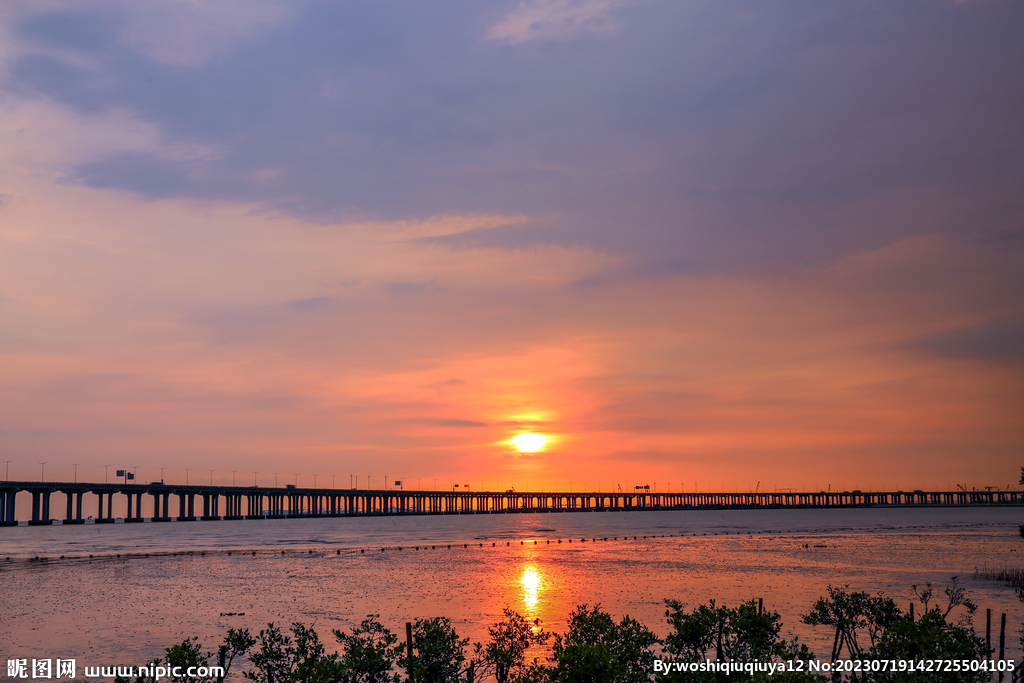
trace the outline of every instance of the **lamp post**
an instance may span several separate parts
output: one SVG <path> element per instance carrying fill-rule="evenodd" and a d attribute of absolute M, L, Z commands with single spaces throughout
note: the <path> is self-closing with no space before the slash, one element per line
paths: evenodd
<path fill-rule="evenodd" d="M 165 471 L 166 467 L 160 467 L 161 477 L 161 483 L 165 482 L 164 481 L 164 469 Z"/>
<path fill-rule="evenodd" d="M 275 477 L 275 488 L 278 488 L 278 478 L 279 472 L 276 472 L 274 473 Z"/>
<path fill-rule="evenodd" d="M 77 483 L 77 467 L 80 465 L 76 463 L 73 465 L 75 469 L 74 478 L 74 482 Z"/>
<path fill-rule="evenodd" d="M 235 484 L 235 476 L 237 471 L 232 470 L 232 485 L 234 488 Z"/>
<path fill-rule="evenodd" d="M 314 489 L 318 488 L 317 487 L 317 474 L 314 474 Z"/>
<path fill-rule="evenodd" d="M 210 473 L 210 484 L 212 487 L 213 483 L 213 472 L 216 470 L 211 470 L 213 469 L 207 471 L 211 472 Z"/>
<path fill-rule="evenodd" d="M 188 474 L 191 468 L 185 468 L 186 476 L 186 485 L 190 484 L 189 483 Z"/>
<path fill-rule="evenodd" d="M 5 480 L 9 480 L 9 464 L 13 461 L 11 460 L 5 460 L 6 466 L 5 476 Z"/>
<path fill-rule="evenodd" d="M 105 483 L 108 483 L 108 473 L 109 465 L 104 465 L 105 471 Z"/>
<path fill-rule="evenodd" d="M 253 472 L 254 476 L 254 487 L 258 486 L 257 485 L 257 479 L 258 471 L 255 471 Z"/>
<path fill-rule="evenodd" d="M 40 463 L 41 467 L 41 481 L 45 481 L 45 478 L 44 473 L 45 465 L 48 461 Z"/>

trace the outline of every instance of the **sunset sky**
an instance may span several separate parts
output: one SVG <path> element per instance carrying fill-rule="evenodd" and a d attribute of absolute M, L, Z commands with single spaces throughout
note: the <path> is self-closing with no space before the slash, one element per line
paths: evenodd
<path fill-rule="evenodd" d="M 14 1 L 0 5 L 0 456 L 16 479 L 70 479 L 104 481 L 104 466 L 138 468 L 140 480 L 203 481 L 272 484 L 329 485 L 403 480 L 406 488 L 603 488 L 649 484 L 661 490 L 894 489 L 1016 485 L 1024 458 L 1024 4 L 1016 0 L 799 1 L 672 0 L 374 1 L 170 0 Z M 545 436 L 543 448 L 526 454 L 511 440 L 525 432 Z"/>

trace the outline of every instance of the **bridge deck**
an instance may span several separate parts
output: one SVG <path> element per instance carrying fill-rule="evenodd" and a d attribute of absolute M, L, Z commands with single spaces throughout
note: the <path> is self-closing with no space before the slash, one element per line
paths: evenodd
<path fill-rule="evenodd" d="M 379 515 L 471 514 L 553 512 L 727 509 L 843 508 L 848 507 L 990 506 L 1024 505 L 1024 491 L 920 491 L 866 492 L 861 491 L 745 493 L 553 492 L 422 491 L 244 487 L 192 485 L 0 481 L 0 525 L 17 525 L 15 502 L 19 492 L 32 495 L 30 525 L 52 524 L 51 497 L 55 492 L 64 495 L 66 508 L 63 524 L 82 524 L 87 493 L 96 513 L 89 516 L 97 523 L 114 523 L 114 496 L 124 497 L 124 522 L 177 521 Z M 150 512 L 149 516 L 143 517 L 144 497 Z M 198 509 L 196 498 L 201 499 L 202 507 Z"/>

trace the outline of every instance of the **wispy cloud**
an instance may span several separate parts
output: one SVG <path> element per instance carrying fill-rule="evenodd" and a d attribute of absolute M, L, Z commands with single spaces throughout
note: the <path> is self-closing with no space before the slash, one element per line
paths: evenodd
<path fill-rule="evenodd" d="M 513 44 L 536 40 L 563 39 L 586 33 L 598 33 L 612 30 L 614 26 L 610 11 L 617 5 L 624 5 L 630 0 L 530 0 L 523 2 L 488 29 L 485 35 L 488 39 L 498 40 Z"/>

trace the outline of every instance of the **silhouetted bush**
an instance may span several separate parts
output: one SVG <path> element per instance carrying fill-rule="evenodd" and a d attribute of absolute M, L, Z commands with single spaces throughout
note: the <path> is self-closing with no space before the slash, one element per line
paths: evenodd
<path fill-rule="evenodd" d="M 740 663 L 797 660 L 810 660 L 813 656 L 806 646 L 798 644 L 796 640 L 787 641 L 780 636 L 782 622 L 778 613 L 760 609 L 753 599 L 736 608 L 718 607 L 713 599 L 708 605 L 700 605 L 687 614 L 681 601 L 666 600 L 668 624 L 673 628 L 663 641 L 664 661 L 672 663 L 697 663 L 712 659 L 716 662 L 735 662 Z M 711 681 L 752 680 L 748 674 L 700 671 L 672 671 L 658 676 L 658 680 L 682 683 Z M 772 681 L 801 681 L 822 680 L 802 672 L 778 672 L 771 675 Z"/>
<path fill-rule="evenodd" d="M 402 654 L 403 648 L 398 641 L 398 637 L 379 622 L 379 615 L 368 615 L 358 627 L 353 628 L 350 635 L 335 629 L 333 634 L 342 647 L 339 660 L 341 680 L 347 683 L 394 683 L 400 680 L 398 674 L 392 671 Z"/>
<path fill-rule="evenodd" d="M 535 661 L 528 665 L 525 661 L 525 655 L 530 646 L 545 644 L 551 635 L 541 630 L 535 632 L 528 622 L 519 614 L 508 608 L 504 608 L 504 620 L 489 627 L 490 641 L 484 646 L 476 644 L 476 660 L 480 663 L 476 670 L 479 680 L 483 680 L 488 674 L 492 674 L 497 682 L 545 680 L 546 668 Z"/>
<path fill-rule="evenodd" d="M 951 660 L 955 662 L 976 661 L 988 658 L 992 653 L 991 648 L 973 632 L 972 617 L 977 607 L 968 598 L 954 576 L 950 585 L 945 588 L 946 603 L 944 607 L 932 602 L 934 594 L 930 583 L 923 588 L 913 587 L 916 596 L 923 606 L 922 614 L 916 620 L 909 614 L 904 614 L 891 599 L 828 586 L 829 597 L 819 599 L 803 620 L 808 625 L 828 625 L 835 629 L 832 662 L 845 654 L 846 658 L 879 663 L 903 660 Z M 925 681 L 969 683 L 987 681 L 989 676 L 985 672 L 957 671 L 908 672 L 892 671 L 850 673 L 850 681 L 889 683 Z M 963 608 L 957 623 L 947 619 L 957 608 Z"/>
<path fill-rule="evenodd" d="M 570 614 L 567 634 L 555 636 L 551 659 L 553 665 L 552 680 L 562 683 L 637 683 L 650 680 L 654 659 L 653 646 L 659 642 L 656 636 L 640 623 L 626 616 L 617 625 L 608 613 L 601 611 L 599 605 L 591 609 L 582 604 Z"/>
<path fill-rule="evenodd" d="M 255 669 L 245 672 L 245 677 L 257 683 L 332 683 L 343 680 L 337 654 L 327 654 L 315 631 L 300 623 L 292 623 L 292 637 L 285 636 L 279 628 L 271 624 L 259 634 L 259 649 L 249 657 Z"/>
<path fill-rule="evenodd" d="M 447 617 L 436 617 L 431 619 L 418 619 L 414 622 L 412 631 L 414 654 L 410 665 L 407 657 L 401 660 L 400 664 L 408 669 L 416 683 L 457 683 L 463 679 L 465 659 L 465 648 L 469 640 L 459 638 Z"/>

